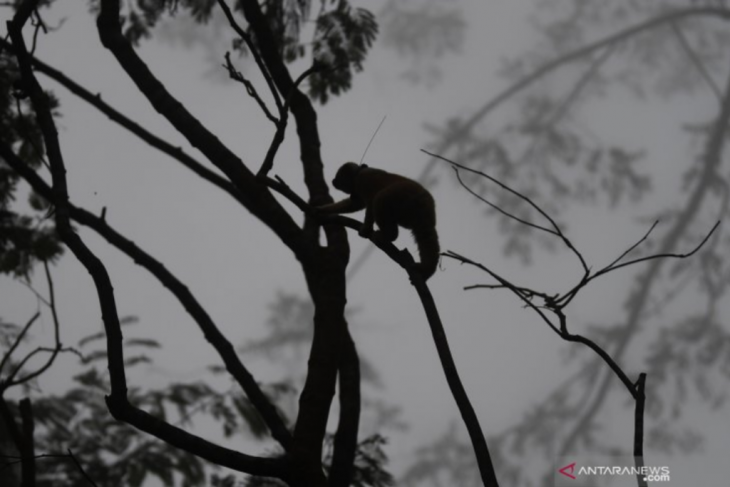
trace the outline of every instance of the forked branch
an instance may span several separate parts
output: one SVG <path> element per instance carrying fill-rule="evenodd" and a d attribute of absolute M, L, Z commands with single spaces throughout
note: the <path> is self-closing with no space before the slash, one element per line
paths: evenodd
<path fill-rule="evenodd" d="M 378 237 L 378 233 L 371 233 L 370 240 L 396 263 L 405 269 L 419 296 L 429 324 L 440 361 L 450 389 L 466 427 L 472 444 L 484 487 L 498 487 L 498 483 L 487 444 L 477 416 L 460 378 L 435 301 L 426 283 L 420 273 L 415 270 L 414 259 L 407 250 L 399 250 L 393 243 Z M 267 179 L 267 185 L 284 196 L 306 213 L 317 217 L 321 223 L 341 225 L 360 231 L 362 224 L 356 220 L 338 215 L 319 215 L 316 210 L 304 202 L 280 177 L 275 180 Z"/>
<path fill-rule="evenodd" d="M 47 96 L 37 81 L 32 68 L 32 62 L 24 41 L 22 31 L 32 12 L 37 6 L 37 1 L 26 1 L 20 4 L 12 21 L 8 23 L 8 30 L 16 55 L 20 72 L 35 112 L 49 158 L 53 183 L 52 191 L 56 225 L 60 238 L 88 271 L 95 282 L 106 333 L 111 394 L 107 398 L 108 409 L 115 417 L 171 444 L 217 464 L 248 473 L 281 478 L 285 477 L 286 469 L 282 468 L 284 460 L 252 457 L 218 445 L 191 434 L 151 415 L 129 403 L 128 399 L 120 321 L 118 316 L 112 284 L 105 266 L 80 238 L 71 225 L 69 197 L 67 187 L 65 166 L 55 125 Z M 101 10 L 116 20 L 111 22 L 111 27 L 118 27 L 119 3 L 103 1 Z"/>
<path fill-rule="evenodd" d="M 650 260 L 669 258 L 687 258 L 698 252 L 715 232 L 719 225 L 719 220 L 695 248 L 685 253 L 664 252 L 634 259 L 625 262 L 621 261 L 644 242 L 659 223 L 655 222 L 643 236 L 609 264 L 597 271 L 591 272 L 581 254 L 552 218 L 531 199 L 483 172 L 477 171 L 435 154 L 427 153 L 433 157 L 447 162 L 453 166 L 460 184 L 471 194 L 505 216 L 531 228 L 559 237 L 564 243 L 579 259 L 584 273 L 575 286 L 565 293 L 551 294 L 515 284 L 497 274 L 485 266 L 453 251 L 448 251 L 442 255 L 483 270 L 498 283 L 468 286 L 464 289 L 486 288 L 493 289 L 502 288 L 509 289 L 528 307 L 538 314 L 541 319 L 557 334 L 564 340 L 583 344 L 592 350 L 604 361 L 624 385 L 627 391 L 636 402 L 634 450 L 638 463 L 643 452 L 643 433 L 644 389 L 646 374 L 642 373 L 636 383 L 631 380 L 610 354 L 592 340 L 581 335 L 571 333 L 568 329 L 565 308 L 579 292 L 593 280 L 616 270 Z M 526 202 L 550 223 L 549 227 L 531 223 L 512 214 L 485 199 L 469 188 L 459 176 L 459 170 L 465 170 L 485 178 Z M 552 314 L 557 320 L 557 324 L 547 315 Z M 542 303 L 538 304 L 534 302 L 535 298 L 541 299 Z"/>

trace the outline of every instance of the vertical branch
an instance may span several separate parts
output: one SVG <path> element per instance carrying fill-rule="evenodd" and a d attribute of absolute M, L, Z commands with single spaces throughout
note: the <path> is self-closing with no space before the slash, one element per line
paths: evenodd
<path fill-rule="evenodd" d="M 7 431 L 18 452 L 21 452 L 23 439 L 21 430 L 14 418 L 7 402 L 4 397 L 0 393 L 0 419 L 3 420 Z"/>
<path fill-rule="evenodd" d="M 344 318 L 346 299 L 345 267 L 349 256 L 349 247 L 345 231 L 341 226 L 327 225 L 323 227 L 328 246 L 322 250 L 319 245 L 320 226 L 315 219 L 305 215 L 304 232 L 308 247 L 314 251 L 301 259 L 306 281 L 315 306 L 313 333 L 306 378 L 299 402 L 299 410 L 294 433 L 296 458 L 303 480 L 310 479 L 308 486 L 324 482 L 321 472 L 321 452 L 331 405 L 335 393 L 338 369 L 343 351 L 343 343 L 347 334 L 347 324 Z M 249 25 L 269 74 L 280 94 L 286 97 L 296 125 L 300 156 L 309 203 L 318 204 L 332 202 L 328 186 L 325 181 L 316 111 L 308 97 L 299 90 L 277 48 L 278 43 L 257 0 L 241 0 L 239 4 Z M 269 150 L 270 155 L 276 147 L 276 139 Z M 266 166 L 262 166 L 261 175 L 266 173 Z"/>
<path fill-rule="evenodd" d="M 36 79 L 31 66 L 32 60 L 27 50 L 21 30 L 38 2 L 37 1 L 22 2 L 12 21 L 8 23 L 8 31 L 14 47 L 23 84 L 30 98 L 43 137 L 51 167 L 53 186 L 53 202 L 55 206 L 55 220 L 57 229 L 61 238 L 76 256 L 88 269 L 94 279 L 99 295 L 103 320 L 107 329 L 110 377 L 112 385 L 112 396 L 119 395 L 126 398 L 126 379 L 123 366 L 122 339 L 111 282 L 105 268 L 101 262 L 83 243 L 70 226 L 68 197 L 65 166 L 55 124 L 53 120 L 47 96 Z"/>
<path fill-rule="evenodd" d="M 329 481 L 329 487 L 350 487 L 353 471 L 353 466 L 357 449 L 357 445 L 361 402 L 360 389 L 361 379 L 360 375 L 359 360 L 354 341 L 349 333 L 343 338 L 343 350 L 340 356 L 339 375 L 339 386 L 340 414 L 338 428 L 334 440 L 332 462 Z"/>
<path fill-rule="evenodd" d="M 25 398 L 20 401 L 19 406 L 22 428 L 22 434 L 23 440 L 19 446 L 19 450 L 22 460 L 21 464 L 22 480 L 21 487 L 35 487 L 36 483 L 35 471 L 36 467 L 34 441 L 34 421 L 31 401 L 29 398 Z"/>
<path fill-rule="evenodd" d="M 190 113 L 184 105 L 169 92 L 165 86 L 153 73 L 121 32 L 120 0 L 101 0 L 97 26 L 101 42 L 115 57 L 126 73 L 149 102 L 190 144 L 196 148 L 229 179 L 245 202 L 246 208 L 265 224 L 300 258 L 305 249 L 301 229 L 262 183 L 256 180 L 255 176 L 237 155 L 221 142 L 219 138 Z"/>
<path fill-rule="evenodd" d="M 329 198 L 329 191 L 323 173 L 323 167 L 320 149 L 321 144 L 319 135 L 316 112 L 309 98 L 298 89 L 284 62 L 278 49 L 278 44 L 271 30 L 258 2 L 254 0 L 240 0 L 240 5 L 254 35 L 262 58 L 271 77 L 280 93 L 290 100 L 289 106 L 295 119 L 300 146 L 300 155 L 303 165 L 304 177 L 309 195 L 309 200 L 317 204 L 328 202 Z M 344 239 L 344 230 L 340 227 L 335 227 L 327 239 Z M 324 229 L 329 232 L 329 228 Z"/>
<path fill-rule="evenodd" d="M 645 389 L 646 373 L 641 373 L 636 384 L 635 409 L 634 420 L 634 438 L 633 453 L 635 461 L 635 466 L 640 470 L 644 466 L 643 449 L 644 416 L 645 402 Z M 642 474 L 637 474 L 637 479 L 639 487 L 646 487 L 647 483 Z"/>

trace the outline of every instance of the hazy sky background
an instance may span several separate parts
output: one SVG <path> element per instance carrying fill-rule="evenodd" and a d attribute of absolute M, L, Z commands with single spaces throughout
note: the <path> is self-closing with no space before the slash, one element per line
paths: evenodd
<path fill-rule="evenodd" d="M 188 286 L 234 345 L 265 336 L 268 308 L 278 292 L 307 295 L 299 264 L 273 234 L 231 199 L 172 160 L 155 151 L 41 74 L 40 83 L 60 97 L 62 117 L 58 121 L 72 202 L 97 213 L 106 206 L 108 222 L 162 262 Z M 508 84 L 498 76 L 501 59 L 519 54 L 540 40 L 528 22 L 533 0 L 460 1 L 468 27 L 462 53 L 437 61 L 443 76 L 435 86 L 414 85 L 403 79 L 404 60 L 378 40 L 351 91 L 316 108 L 328 181 L 343 161 L 358 160 L 383 115 L 388 117 L 364 159 L 367 164 L 417 178 L 429 158 L 419 151 L 431 140 L 423 123 L 441 124 L 449 117 L 470 113 Z M 515 423 L 572 371 L 562 365 L 572 345 L 562 342 L 507 291 L 462 291 L 464 285 L 490 282 L 481 274 L 443 258 L 441 268 L 429 283 L 440 310 L 459 371 L 487 435 L 496 434 Z M 401 407 L 410 430 L 387 432 L 392 471 L 397 474 L 413 460 L 414 448 L 442 434 L 454 420 L 462 428 L 441 369 L 424 314 L 405 273 L 377 250 L 349 284 L 349 303 L 359 310 L 351 322 L 359 352 L 377 366 L 387 388 L 378 394 Z M 610 262 L 647 230 L 636 218 L 666 206 L 678 193 L 680 172 L 698 152 L 678 136 L 681 122 L 708 121 L 716 114 L 717 102 L 708 89 L 706 96 L 639 101 L 623 92 L 583 110 L 581 121 L 587 129 L 630 147 L 645 147 L 652 152 L 642 164 L 654 177 L 653 193 L 639 206 L 624 205 L 613 211 L 588 207 L 572 209 L 562 217 L 571 238 L 594 268 Z M 219 49 L 214 64 L 203 45 L 183 43 L 172 27 L 162 26 L 163 35 L 143 44 L 139 52 L 168 89 L 253 169 L 258 168 L 274 130 L 251 98 L 218 67 L 233 33 L 215 22 L 200 34 Z M 158 338 L 164 345 L 151 369 L 130 373 L 130 385 L 160 386 L 172 380 L 207 378 L 205 367 L 217 363 L 216 355 L 177 301 L 147 273 L 83 227 L 80 234 L 106 264 L 113 280 L 120 315 L 137 315 L 141 322 L 126 335 Z M 86 2 L 59 2 L 45 17 L 51 26 L 63 19 L 63 27 L 39 43 L 37 56 L 60 70 L 157 135 L 184 148 L 203 161 L 138 92 L 112 56 L 99 43 L 94 17 L 86 11 Z M 438 165 L 439 184 L 434 188 L 442 250 L 453 250 L 486 264 L 498 272 L 537 289 L 565 290 L 580 277 L 580 266 L 567 252 L 537 252 L 532 267 L 504 257 L 496 216 L 485 218 L 483 208 L 454 184 L 450 168 Z M 730 427 L 727 407 L 715 413 L 702 405 L 687 408 L 686 422 L 706 436 L 704 451 L 672 470 L 674 485 L 727 486 Z M 94 285 L 86 271 L 69 252 L 53 270 L 64 344 L 73 345 L 83 336 L 102 329 Z M 592 284 L 568 310 L 574 333 L 584 331 L 589 324 L 623 319 L 623 300 L 636 268 L 613 274 Z M 25 322 L 37 309 L 34 294 L 5 276 L 0 279 L 0 316 L 11 322 Z M 615 436 L 631 452 L 633 410 L 623 389 L 614 388 L 602 416 L 610 428 L 601 433 Z M 273 171 L 303 194 L 293 120 Z M 40 382 L 43 392 L 63 392 L 76 369 L 76 357 L 64 355 Z M 262 357 L 243 358 L 259 382 L 278 379 L 283 371 Z M 642 370 L 644 351 L 636 344 L 621 364 L 632 378 Z M 51 340 L 52 322 L 46 313 L 32 334 L 39 340 Z M 354 258 L 370 243 L 349 232 Z M 236 59 L 236 65 L 261 86 L 251 62 Z M 397 245 L 414 249 L 410 235 L 403 231 Z M 382 1 L 361 3 L 377 14 Z M 306 67 L 302 65 L 291 68 L 295 76 Z"/>

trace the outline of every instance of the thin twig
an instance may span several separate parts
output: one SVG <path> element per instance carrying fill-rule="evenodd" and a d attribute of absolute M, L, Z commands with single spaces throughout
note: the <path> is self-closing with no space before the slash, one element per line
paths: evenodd
<path fill-rule="evenodd" d="M 521 290 L 524 289 L 513 284 L 495 273 L 483 265 L 476 262 L 452 251 L 447 251 L 443 255 L 473 266 L 483 270 L 493 277 L 504 286 L 508 288 L 521 300 L 541 317 L 546 324 L 562 338 L 567 341 L 582 343 L 590 348 L 604 360 L 619 378 L 627 386 L 632 397 L 635 397 L 635 390 L 631 387 L 631 383 L 627 376 L 610 355 L 593 341 L 581 335 L 572 334 L 568 331 L 566 319 L 561 307 L 556 307 L 552 305 L 553 300 L 550 297 L 546 298 L 546 306 L 540 307 L 534 304 Z M 541 309 L 546 309 L 552 312 L 558 317 L 560 325 L 559 330 L 545 314 Z"/>
<path fill-rule="evenodd" d="M 696 253 L 709 239 L 720 225 L 721 221 L 718 220 L 709 232 L 695 248 L 689 252 L 685 253 L 662 253 L 639 258 L 620 264 L 610 266 L 600 270 L 590 277 L 590 280 L 594 279 L 609 272 L 628 266 L 645 261 L 664 258 L 685 258 L 690 257 Z"/>
<path fill-rule="evenodd" d="M 25 383 L 41 375 L 51 367 L 58 355 L 63 349 L 60 339 L 60 324 L 57 313 L 53 281 L 47 261 L 43 261 L 44 268 L 47 281 L 49 296 L 49 301 L 48 305 L 51 312 L 54 325 L 54 338 L 55 344 L 53 348 L 39 347 L 22 359 L 15 369 L 8 377 L 8 383 L 14 385 Z M 33 355 L 43 351 L 52 353 L 46 363 L 36 370 L 17 380 L 14 379 L 21 369 L 30 359 Z"/>
<path fill-rule="evenodd" d="M 644 236 L 640 239 L 634 244 L 630 247 L 606 267 L 606 269 L 610 269 L 636 248 L 647 239 L 659 222 L 657 219 L 651 226 Z"/>
<path fill-rule="evenodd" d="M 291 441 L 291 436 L 276 410 L 261 390 L 258 384 L 240 360 L 231 344 L 220 331 L 209 315 L 186 286 L 157 260 L 119 233 L 104 220 L 87 211 L 69 203 L 69 214 L 72 219 L 92 229 L 114 246 L 149 272 L 174 295 L 194 320 L 206 337 L 216 350 L 232 376 L 241 386 L 264 419 L 272 434 L 286 449 Z M 0 142 L 0 156 L 33 187 L 35 191 L 48 199 L 53 199 L 53 191 L 43 179 L 14 154 L 9 146 Z"/>
<path fill-rule="evenodd" d="M 727 135 L 730 124 L 730 77 L 727 78 L 721 106 L 716 120 L 713 124 L 706 140 L 701 166 L 695 179 L 695 186 L 682 210 L 678 214 L 673 226 L 660 245 L 662 254 L 669 253 L 677 245 L 697 216 L 706 198 L 713 190 L 713 181 L 717 180 L 717 171 L 724 159 L 723 155 L 727 140 Z M 617 338 L 613 353 L 618 361 L 626 352 L 632 339 L 640 329 L 646 313 L 650 295 L 660 275 L 663 259 L 654 259 L 640 278 L 640 283 L 628 306 L 628 315 L 625 321 L 625 332 Z M 597 392 L 586 406 L 585 411 L 579 418 L 559 449 L 561 454 L 574 451 L 578 439 L 587 431 L 596 415 L 606 403 L 606 397 L 611 387 L 612 376 L 607 373 L 600 381 Z"/>
<path fill-rule="evenodd" d="M 546 294 L 529 288 L 517 286 L 508 286 L 501 284 L 475 284 L 462 287 L 465 291 L 477 289 L 506 289 L 519 292 L 529 298 L 536 297 L 541 298 L 547 302 L 556 299 Z"/>
<path fill-rule="evenodd" d="M 298 77 L 289 91 L 284 105 L 280 110 L 280 117 L 275 123 L 277 127 L 263 162 L 257 174 L 257 178 L 265 178 L 273 167 L 274 159 L 279 148 L 284 139 L 288 121 L 288 116 L 290 104 L 292 97 L 297 90 L 299 86 L 309 75 L 324 68 L 320 65 L 315 64 L 306 70 Z"/>
<path fill-rule="evenodd" d="M 259 95 L 251 81 L 245 78 L 241 72 L 234 67 L 230 58 L 230 52 L 226 52 L 225 56 L 226 64 L 222 65 L 227 69 L 230 78 L 243 84 L 246 88 L 247 92 L 256 102 L 269 120 L 277 126 L 279 121 L 278 121 L 269 110 L 264 101 Z"/>
<path fill-rule="evenodd" d="M 20 279 L 19 281 L 21 285 L 22 285 L 32 292 L 37 299 L 45 306 L 50 306 L 49 301 L 38 291 L 34 288 L 29 280 Z"/>
<path fill-rule="evenodd" d="M 266 185 L 288 199 L 288 200 L 294 204 L 303 212 L 307 214 L 315 214 L 313 207 L 309 204 L 289 187 L 287 183 L 279 176 L 275 176 L 275 179 L 267 178 L 263 180 Z"/>
<path fill-rule="evenodd" d="M 554 230 L 550 230 L 539 226 L 537 228 L 557 236 L 561 235 L 560 229 L 555 221 L 539 206 L 528 197 L 521 193 L 513 189 L 491 176 L 487 174 L 456 162 L 442 156 L 430 152 L 424 149 L 420 150 L 430 156 L 448 163 L 460 169 L 476 174 L 485 178 L 501 187 L 501 188 L 523 200 L 536 210 L 541 215 L 550 222 Z"/>
<path fill-rule="evenodd" d="M 102 100 L 101 94 L 94 94 L 58 70 L 34 57 L 30 58 L 35 70 L 42 73 L 60 84 L 72 93 L 92 106 L 116 123 L 149 145 L 179 162 L 205 180 L 218 187 L 230 195 L 245 207 L 245 200 L 238 189 L 223 177 L 212 171 L 188 154 L 181 148 L 173 145 L 152 133 Z M 0 38 L 0 47 L 14 52 L 12 44 Z M 50 167 L 44 157 L 43 161 L 46 166 Z"/>
<path fill-rule="evenodd" d="M 96 484 L 87 473 L 82 466 L 73 453 L 69 447 L 67 450 L 69 456 L 78 469 L 84 477 L 92 486 L 97 487 Z"/>
<path fill-rule="evenodd" d="M 458 167 L 452 167 L 455 173 L 458 181 L 465 190 L 484 203 L 505 216 L 525 225 L 545 232 L 557 236 L 561 236 L 556 232 L 548 228 L 527 221 L 508 212 L 497 205 L 489 201 L 471 189 L 461 178 Z"/>
<path fill-rule="evenodd" d="M 658 16 L 641 22 L 559 56 L 539 66 L 529 73 L 508 86 L 487 101 L 462 123 L 458 123 L 454 128 L 450 126 L 446 134 L 439 143 L 435 145 L 434 153 L 445 153 L 455 145 L 468 137 L 479 123 L 500 106 L 517 94 L 552 72 L 565 65 L 574 62 L 599 50 L 619 43 L 650 30 L 672 22 L 692 17 L 719 17 L 725 19 L 730 18 L 730 9 L 714 7 L 701 7 L 669 11 Z M 372 247 L 367 247 L 349 267 L 347 277 L 351 279 L 373 252 Z M 430 180 L 431 172 L 435 166 L 435 159 L 431 159 L 424 168 L 418 180 L 421 182 Z"/>
<path fill-rule="evenodd" d="M 590 271 L 583 256 L 562 231 L 554 219 L 547 214 L 542 208 L 525 195 L 513 189 L 489 175 L 480 171 L 473 169 L 446 158 L 423 149 L 420 150 L 434 158 L 442 160 L 456 167 L 481 176 L 493 182 L 510 193 L 525 201 L 547 220 L 549 221 L 554 230 L 554 232 L 541 226 L 524 223 L 528 225 L 559 237 L 563 242 L 577 257 L 584 271 L 584 277 L 588 275 Z M 516 218 L 506 213 L 504 213 L 514 218 Z"/>
<path fill-rule="evenodd" d="M 487 273 L 500 283 L 503 286 L 513 291 L 514 294 L 526 304 L 526 306 L 534 310 L 555 333 L 562 336 L 561 332 L 552 322 L 539 307 L 534 304 L 527 296 L 523 295 L 520 290 L 525 288 L 523 288 L 516 286 L 504 278 L 494 272 L 485 266 L 466 257 L 453 251 L 448 251 L 442 254 L 442 255 L 472 266 L 480 269 Z"/>
<path fill-rule="evenodd" d="M 18 335 L 13 343 L 8 350 L 3 356 L 2 361 L 0 361 L 0 371 L 1 373 L 6 364 L 10 359 L 13 353 L 17 348 L 25 335 L 34 322 L 39 318 L 41 312 L 36 312 L 24 326 L 20 333 Z M 1 387 L 0 392 L 2 392 L 3 387 Z"/>
<path fill-rule="evenodd" d="M 259 53 L 257 48 L 252 40 L 250 35 L 237 23 L 230 9 L 224 0 L 218 0 L 218 4 L 223 11 L 229 23 L 234 30 L 245 42 L 266 82 L 273 97 L 279 113 L 281 113 L 283 106 L 281 99 L 275 86 L 272 77 Z"/>
<path fill-rule="evenodd" d="M 21 384 L 26 383 L 40 375 L 48 369 L 55 358 L 60 353 L 71 353 L 77 356 L 83 360 L 83 356 L 79 351 L 72 347 L 37 347 L 27 354 L 17 365 L 9 376 L 7 382 L 7 387 L 12 387 Z M 53 359 L 49 358 L 45 365 L 34 372 L 29 373 L 15 380 L 15 378 L 29 361 L 36 355 L 42 353 L 50 353 Z"/>
<path fill-rule="evenodd" d="M 556 299 L 556 303 L 563 302 L 562 307 L 567 306 L 581 288 L 582 288 L 591 280 L 601 273 L 605 274 L 614 268 L 615 265 L 647 239 L 658 223 L 660 222 L 657 219 L 652 225 L 645 235 L 625 251 L 611 263 L 592 276 L 586 276 L 569 291 L 562 296 Z"/>

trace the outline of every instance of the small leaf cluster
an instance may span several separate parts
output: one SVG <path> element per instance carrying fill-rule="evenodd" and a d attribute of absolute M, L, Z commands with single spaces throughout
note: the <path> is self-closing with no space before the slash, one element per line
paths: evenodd
<path fill-rule="evenodd" d="M 351 88 L 353 73 L 362 71 L 367 52 L 372 45 L 378 33 L 378 25 L 373 14 L 368 10 L 360 8 L 353 8 L 346 2 L 338 2 L 337 8 L 319 16 L 316 22 L 316 29 L 313 56 L 315 63 L 323 64 L 331 68 L 315 72 L 310 79 L 309 90 L 310 96 L 324 104 L 328 101 L 330 94 L 336 96 L 347 91 Z"/>
<path fill-rule="evenodd" d="M 279 54 L 285 63 L 292 63 L 311 55 L 311 64 L 323 67 L 309 77 L 309 93 L 312 98 L 325 104 L 332 95 L 340 95 L 351 88 L 353 73 L 362 71 L 366 56 L 378 33 L 378 26 L 373 13 L 366 9 L 353 7 L 348 0 L 323 0 L 315 18 L 310 20 L 311 0 L 263 0 L 259 6 L 278 47 Z M 124 35 L 134 44 L 151 37 L 155 27 L 164 16 L 174 16 L 180 9 L 188 12 L 197 23 L 204 24 L 210 20 L 218 3 L 214 0 L 138 0 L 125 3 L 125 10 L 122 15 Z M 249 50 L 243 39 L 237 38 L 233 42 L 233 49 L 244 54 Z M 302 38 L 312 30 L 304 28 L 311 22 L 315 27 L 311 40 Z M 229 2 L 237 13 L 241 14 L 242 8 L 239 2 Z M 91 12 L 98 12 L 98 0 L 94 0 L 91 5 Z M 257 40 L 253 32 L 247 32 L 256 46 Z"/>

